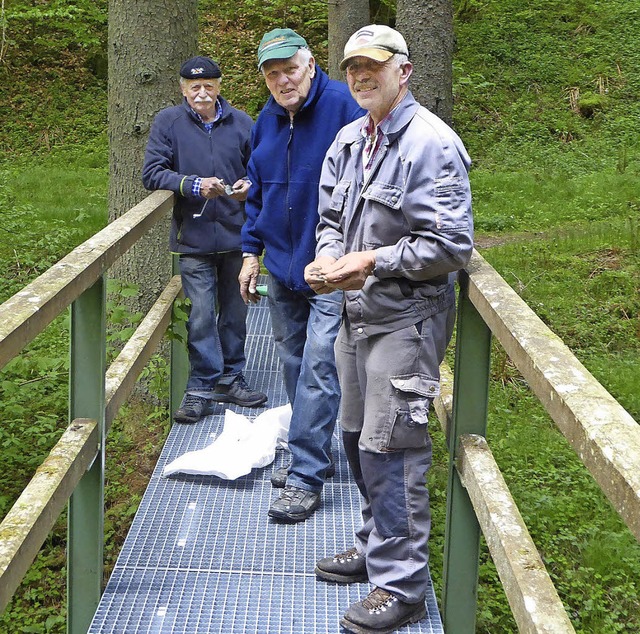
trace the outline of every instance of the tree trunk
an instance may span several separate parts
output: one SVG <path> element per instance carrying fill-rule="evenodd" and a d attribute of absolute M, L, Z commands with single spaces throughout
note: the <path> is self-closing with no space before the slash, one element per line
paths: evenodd
<path fill-rule="evenodd" d="M 343 80 L 343 72 L 338 68 L 343 56 L 344 47 L 348 39 L 355 31 L 370 23 L 369 0 L 329 0 L 328 7 L 328 74 L 333 79 Z"/>
<path fill-rule="evenodd" d="M 146 143 L 151 123 L 156 113 L 163 108 L 178 103 L 181 98 L 178 80 L 178 71 L 183 61 L 196 54 L 197 44 L 197 0 L 109 0 L 108 56 L 109 71 L 108 90 L 109 154 L 110 181 L 109 186 L 109 221 L 116 219 L 148 195 L 141 182 L 141 172 Z M 135 309 L 147 311 L 171 276 L 171 264 L 168 247 L 169 217 L 165 223 L 160 223 L 120 259 L 113 268 L 110 276 L 139 285 L 140 293 Z"/>
<path fill-rule="evenodd" d="M 414 68 L 411 80 L 411 90 L 418 101 L 450 125 L 452 120 L 453 98 L 452 62 L 454 45 L 452 0 L 398 0 L 396 26 L 406 39 Z"/>

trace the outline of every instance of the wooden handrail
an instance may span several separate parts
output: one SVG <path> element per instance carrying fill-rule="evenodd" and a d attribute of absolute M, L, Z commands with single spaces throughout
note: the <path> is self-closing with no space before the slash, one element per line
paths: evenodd
<path fill-rule="evenodd" d="M 83 243 L 0 306 L 0 369 L 4 366 L 42 331 L 85 290 L 89 287 L 151 227 L 173 207 L 173 193 L 162 190 L 154 192 L 137 205 Z"/>
<path fill-rule="evenodd" d="M 0 525 L 0 612 L 7 605 L 52 528 L 78 483 L 95 457 L 98 450 L 99 440 L 96 420 L 76 419 L 69 426 L 43 463 L 39 467 L 31 480 Z"/>
<path fill-rule="evenodd" d="M 584 367 L 556 334 L 551 331 L 492 267 L 475 251 L 467 270 L 469 274 L 469 298 L 560 430 L 564 435 L 636 538 L 640 541 L 640 426 L 631 416 Z"/>

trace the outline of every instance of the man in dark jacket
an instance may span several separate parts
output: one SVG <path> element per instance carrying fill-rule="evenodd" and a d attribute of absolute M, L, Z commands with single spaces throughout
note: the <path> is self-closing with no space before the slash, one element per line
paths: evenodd
<path fill-rule="evenodd" d="M 291 452 L 291 465 L 274 473 L 271 484 L 285 488 L 271 506 L 268 515 L 280 521 L 295 522 L 307 519 L 319 505 L 321 491 L 326 477 L 332 473 L 331 444 L 340 399 L 333 347 L 340 321 L 342 292 L 316 296 L 304 280 L 304 268 L 315 256 L 315 230 L 318 220 L 318 184 L 324 155 L 340 128 L 363 114 L 343 83 L 332 80 L 317 66 L 304 38 L 290 29 L 276 29 L 264 35 L 258 50 L 258 64 L 271 94 L 253 129 L 248 175 L 252 183 L 246 207 L 247 218 L 242 231 L 243 266 L 239 279 L 244 301 L 257 301 L 256 284 L 259 271 L 258 256 L 265 251 L 264 264 L 269 271 L 268 298 L 274 336 L 284 375 L 285 387 L 292 406 L 292 415 L 288 441 Z"/>
<path fill-rule="evenodd" d="M 171 251 L 178 254 L 183 288 L 191 306 L 187 327 L 191 371 L 182 403 L 174 415 L 174 421 L 182 423 L 196 423 L 206 412 L 209 399 L 249 407 L 261 406 L 267 399 L 266 395 L 250 388 L 244 380 L 246 323 L 246 304 L 240 296 L 237 279 L 242 264 L 240 232 L 244 219 L 244 204 L 250 184 L 246 176 L 252 120 L 248 115 L 230 106 L 220 95 L 221 70 L 214 61 L 205 57 L 194 57 L 183 64 L 180 70 L 180 85 L 184 99 L 181 105 L 164 109 L 156 116 L 149 135 L 143 170 L 143 184 L 150 190 L 166 189 L 175 192 L 177 200 L 173 212 L 170 240 Z"/>

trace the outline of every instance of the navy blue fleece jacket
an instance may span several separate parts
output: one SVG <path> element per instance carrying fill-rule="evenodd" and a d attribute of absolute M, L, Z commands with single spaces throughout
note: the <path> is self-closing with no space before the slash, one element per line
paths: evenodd
<path fill-rule="evenodd" d="M 245 113 L 232 107 L 222 97 L 218 97 L 222 107 L 222 115 L 209 134 L 184 99 L 182 104 L 164 109 L 157 114 L 152 125 L 146 150 L 142 177 L 144 186 L 150 190 L 167 189 L 178 195 L 174 208 L 170 237 L 170 248 L 173 252 L 191 254 L 206 254 L 240 249 L 240 232 L 244 219 L 244 204 L 223 195 L 210 200 L 191 194 L 195 177 L 218 177 L 231 185 L 245 176 L 250 153 L 250 134 L 252 119 Z"/>
<path fill-rule="evenodd" d="M 242 230 L 242 251 L 258 255 L 265 251 L 264 265 L 275 278 L 294 291 L 310 291 L 303 277 L 304 267 L 315 258 L 315 231 L 318 221 L 318 189 L 323 159 L 336 134 L 343 126 L 364 114 L 350 94 L 346 84 L 331 79 L 316 65 L 316 74 L 306 100 L 291 121 L 288 112 L 270 97 L 254 125 L 251 140 L 251 158 L 248 165 L 248 176 L 252 183 L 246 205 L 246 221 Z"/>

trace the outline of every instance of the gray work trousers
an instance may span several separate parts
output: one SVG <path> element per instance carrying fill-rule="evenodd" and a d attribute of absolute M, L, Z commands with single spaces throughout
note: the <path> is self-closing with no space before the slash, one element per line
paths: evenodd
<path fill-rule="evenodd" d="M 363 498 L 362 508 L 363 524 L 356 534 L 356 548 L 365 556 L 370 583 L 394 594 L 404 601 L 414 603 L 424 599 L 429 582 L 428 561 L 428 541 L 430 529 L 429 495 L 426 486 L 426 474 L 431 465 L 432 451 L 427 421 L 430 405 L 439 392 L 439 367 L 452 334 L 455 317 L 455 300 L 452 292 L 439 301 L 438 312 L 420 322 L 397 331 L 361 338 L 354 335 L 347 321 L 343 321 L 336 342 L 336 361 L 342 393 L 340 422 L 345 450 L 350 467 Z"/>

